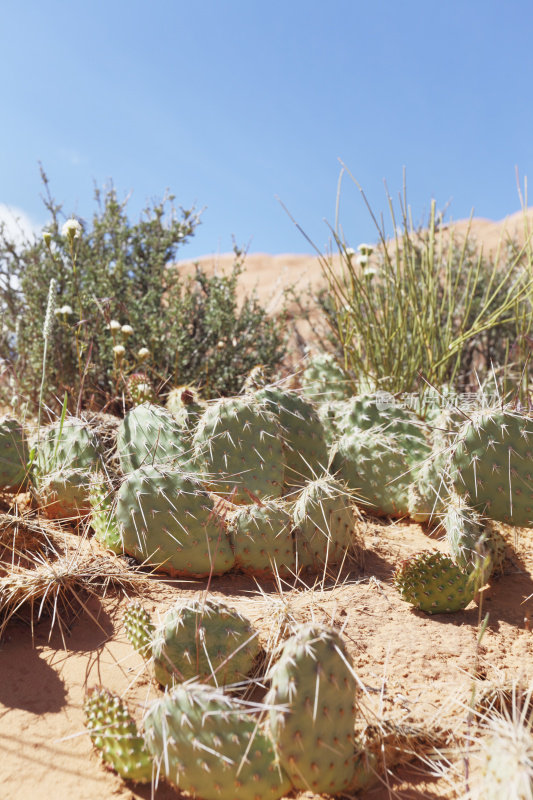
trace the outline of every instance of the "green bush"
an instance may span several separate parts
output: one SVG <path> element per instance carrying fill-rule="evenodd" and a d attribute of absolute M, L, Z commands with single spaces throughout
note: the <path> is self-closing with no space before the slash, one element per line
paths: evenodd
<path fill-rule="evenodd" d="M 339 358 L 356 382 L 369 381 L 380 388 L 394 393 L 409 392 L 426 385 L 421 376 L 438 387 L 448 383 L 462 390 L 475 387 L 491 368 L 506 365 L 512 344 L 532 327 L 533 261 L 529 248 L 508 248 L 492 260 L 486 259 L 475 245 L 468 231 L 462 240 L 454 235 L 453 228 L 443 231 L 433 202 L 427 228 L 414 229 L 404 194 L 399 225 L 390 198 L 389 203 L 394 233 L 393 239 L 387 238 L 383 224 L 377 224 L 379 241 L 376 248 L 367 247 L 359 257 L 348 246 L 338 223 L 332 233 L 341 261 L 340 270 L 329 256 L 321 256 L 321 262 L 329 287 L 318 299 L 329 325 L 331 339 Z"/>
<path fill-rule="evenodd" d="M 175 209 L 171 195 L 145 209 L 137 223 L 131 223 L 126 213 L 127 201 L 119 202 L 115 189 L 96 190 L 97 207 L 90 225 L 84 225 L 80 237 L 70 239 L 62 230 L 62 212 L 51 196 L 46 175 L 42 172 L 45 189 L 44 201 L 50 216 L 48 244 L 40 238 L 17 245 L 0 229 L 0 352 L 14 375 L 20 391 L 34 408 L 39 399 L 44 343 L 42 334 L 51 277 L 56 279 L 56 316 L 48 344 L 45 399 L 52 406 L 68 392 L 70 409 L 77 405 L 118 408 L 128 374 L 145 371 L 163 394 L 175 384 L 197 382 L 208 397 L 238 392 L 248 371 L 259 362 L 274 368 L 284 356 L 283 318 L 270 318 L 252 295 L 237 301 L 238 278 L 243 269 L 243 254 L 236 250 L 236 259 L 230 275 L 209 275 L 197 265 L 195 275 L 183 278 L 178 267 L 170 268 L 179 247 L 193 235 L 200 218 L 193 210 Z M 131 327 L 133 332 L 118 330 L 112 335 L 109 325 L 112 320 Z M 113 345 L 124 346 L 124 355 L 113 354 Z M 145 360 L 137 355 L 141 348 L 147 348 L 150 354 Z"/>

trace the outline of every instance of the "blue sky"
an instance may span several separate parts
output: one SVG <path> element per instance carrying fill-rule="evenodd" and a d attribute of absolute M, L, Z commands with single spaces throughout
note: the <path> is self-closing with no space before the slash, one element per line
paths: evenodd
<path fill-rule="evenodd" d="M 310 252 L 310 248 L 275 199 L 277 195 L 320 249 L 329 241 L 325 219 L 333 223 L 340 158 L 359 180 L 376 212 L 387 211 L 383 180 L 394 196 L 401 189 L 404 166 L 415 220 L 422 219 L 432 197 L 456 219 L 467 217 L 473 207 L 477 216 L 499 219 L 519 208 L 514 169 L 533 176 L 533 7 L 530 0 L 448 0 L 442 3 L 414 0 L 322 0 L 187 0 L 4 1 L 0 30 L 0 51 L 4 73 L 0 135 L 0 203 L 25 213 L 35 225 L 47 222 L 40 199 L 39 160 L 48 172 L 54 194 L 67 211 L 89 219 L 93 210 L 93 185 L 112 179 L 121 198 L 131 191 L 130 214 L 135 219 L 146 202 L 171 189 L 179 205 L 206 207 L 197 235 L 182 251 L 183 258 L 232 249 L 232 236 L 255 252 Z M 341 196 L 341 221 L 349 244 L 376 239 L 374 228 L 356 188 L 346 181 Z"/>

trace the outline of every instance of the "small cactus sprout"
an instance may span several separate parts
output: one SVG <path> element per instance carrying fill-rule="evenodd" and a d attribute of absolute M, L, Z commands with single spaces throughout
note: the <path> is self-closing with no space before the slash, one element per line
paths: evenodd
<path fill-rule="evenodd" d="M 464 609 L 470 603 L 479 587 L 475 575 L 462 570 L 447 556 L 439 552 L 424 551 L 414 555 L 401 562 L 393 577 L 394 584 L 404 599 L 420 610 L 428 614 L 451 613 Z"/>
<path fill-rule="evenodd" d="M 184 385 L 173 388 L 168 395 L 166 405 L 167 410 L 173 415 L 181 428 L 189 435 L 193 434 L 199 419 L 205 408 L 205 404 L 200 398 L 198 390 L 193 385 Z"/>
<path fill-rule="evenodd" d="M 124 779 L 142 783 L 151 782 L 153 760 L 137 727 L 126 705 L 119 696 L 113 694 L 105 689 L 95 687 L 88 693 L 84 705 L 87 729 L 93 744 L 104 762 L 112 767 Z"/>
<path fill-rule="evenodd" d="M 154 757 L 156 769 L 177 788 L 203 800 L 278 800 L 291 791 L 290 781 L 278 761 L 271 737 L 261 729 L 258 714 L 251 714 L 252 704 L 243 702 L 213 687 L 194 683 L 177 685 L 153 705 L 144 720 L 146 745 Z"/>
<path fill-rule="evenodd" d="M 151 659 L 155 678 L 163 686 L 193 679 L 203 680 L 222 686 L 242 681 L 251 671 L 260 649 L 255 630 L 249 621 L 235 610 L 223 604 L 210 600 L 194 601 L 178 602 L 165 614 L 160 625 L 155 627 L 146 611 L 137 603 L 130 605 L 125 614 L 126 633 L 136 650 L 147 660 Z"/>
<path fill-rule="evenodd" d="M 91 512 L 90 521 L 97 541 L 105 548 L 117 554 L 123 554 L 122 540 L 115 516 L 115 493 L 104 476 L 99 473 L 91 477 L 89 493 L 89 500 Z"/>
<path fill-rule="evenodd" d="M 136 406 L 145 403 L 152 403 L 155 398 L 155 391 L 152 383 L 148 377 L 143 373 L 134 373 L 128 377 L 126 384 L 127 394 L 133 405 Z"/>
<path fill-rule="evenodd" d="M 283 644 L 279 659 L 270 670 L 271 688 L 265 701 L 270 707 L 269 717 L 270 729 L 282 766 L 288 774 L 295 789 L 332 794 L 346 790 L 353 780 L 355 768 L 356 681 L 351 662 L 343 641 L 335 629 L 322 625 L 308 623 L 297 627 L 292 636 Z"/>

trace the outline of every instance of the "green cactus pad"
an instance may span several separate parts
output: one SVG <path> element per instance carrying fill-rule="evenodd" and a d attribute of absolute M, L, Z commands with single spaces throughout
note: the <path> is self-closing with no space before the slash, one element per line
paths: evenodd
<path fill-rule="evenodd" d="M 239 506 L 229 517 L 227 530 L 235 557 L 236 567 L 245 573 L 260 577 L 295 575 L 295 557 L 292 534 L 292 520 L 286 506 L 278 501 L 265 501 L 260 505 Z"/>
<path fill-rule="evenodd" d="M 311 403 L 293 392 L 286 391 L 274 386 L 269 386 L 258 390 L 255 395 L 258 401 L 276 416 L 283 431 L 284 453 L 286 468 L 284 481 L 290 486 L 300 486 L 320 473 L 327 467 L 328 451 L 324 432 L 317 412 Z"/>
<path fill-rule="evenodd" d="M 476 413 L 471 420 L 462 426 L 452 452 L 451 463 L 451 473 L 456 491 L 467 499 L 469 503 L 489 518 L 516 526 L 533 527 L 533 418 L 519 413 L 511 409 L 496 410 L 488 409 Z"/>
<path fill-rule="evenodd" d="M 52 473 L 63 471 L 76 471 L 80 473 L 91 473 L 103 468 L 102 449 L 98 438 L 88 424 L 78 418 L 69 418 L 41 430 L 39 435 L 34 443 L 36 454 L 32 472 L 33 483 L 38 487 L 43 479 Z"/>
<path fill-rule="evenodd" d="M 351 499 L 347 494 L 342 484 L 330 476 L 324 476 L 307 484 L 294 501 L 293 516 L 295 527 L 295 543 L 298 568 L 310 568 L 316 570 L 342 563 L 349 551 L 361 564 L 362 546 L 355 533 L 354 516 Z"/>
<path fill-rule="evenodd" d="M 103 547 L 117 554 L 123 553 L 122 539 L 115 515 L 115 493 L 107 480 L 101 473 L 92 477 L 89 492 L 89 502 L 91 511 L 90 522 L 96 539 Z"/>
<path fill-rule="evenodd" d="M 169 468 L 176 466 L 182 469 L 191 470 L 189 447 L 182 430 L 171 414 L 163 408 L 146 402 L 130 410 L 120 424 L 117 436 L 117 450 L 124 475 L 142 466 L 161 464 Z"/>
<path fill-rule="evenodd" d="M 195 459 L 206 475 L 205 483 L 212 492 L 228 497 L 234 504 L 246 504 L 258 499 L 280 497 L 283 489 L 284 463 L 282 444 L 282 432 L 276 417 L 252 397 L 245 396 L 236 398 L 222 398 L 208 405 L 198 424 L 193 440 Z"/>
<path fill-rule="evenodd" d="M 124 779 L 145 783 L 152 782 L 152 758 L 125 703 L 117 696 L 104 689 L 96 687 L 89 692 L 84 703 L 84 709 L 86 717 L 86 726 L 94 746 L 100 754 L 104 762 L 108 764 Z"/>
<path fill-rule="evenodd" d="M 249 674 L 260 651 L 260 647 L 255 630 L 249 621 L 235 610 L 222 603 L 208 600 L 200 602 L 195 600 L 187 602 L 177 602 L 165 615 L 160 626 L 156 627 L 152 639 L 152 653 L 155 679 L 163 686 L 192 679 L 204 680 L 220 686 L 240 682 Z"/>
<path fill-rule="evenodd" d="M 324 402 L 342 400 L 349 397 L 351 393 L 351 383 L 346 373 L 338 363 L 332 354 L 326 353 L 319 353 L 309 358 L 301 377 L 301 384 L 303 393 L 312 400 L 320 403 Z"/>
<path fill-rule="evenodd" d="M 344 435 L 336 444 L 332 450 L 332 461 L 331 472 L 344 482 L 356 495 L 356 502 L 378 515 L 403 516 L 408 515 L 409 501 L 408 489 L 412 479 L 412 471 L 404 447 L 397 437 L 378 428 L 368 430 L 354 429 L 351 434 Z"/>
<path fill-rule="evenodd" d="M 138 601 L 133 601 L 128 606 L 124 615 L 124 625 L 127 637 L 137 652 L 146 660 L 152 659 L 152 646 L 155 627 L 149 614 Z"/>
<path fill-rule="evenodd" d="M 353 779 L 355 764 L 356 683 L 350 659 L 342 639 L 334 629 L 321 625 L 310 623 L 298 627 L 294 634 L 283 644 L 279 658 L 270 671 L 271 687 L 265 702 L 271 706 L 269 714 L 270 729 L 282 766 L 288 774 L 295 789 L 330 794 L 345 790 Z"/>
<path fill-rule="evenodd" d="M 171 575 L 198 577 L 221 574 L 230 570 L 234 563 L 234 557 L 221 520 L 215 515 L 213 502 L 194 476 L 167 470 L 160 466 L 138 468 L 128 476 L 118 490 L 116 506 L 116 518 L 124 552 Z"/>
<path fill-rule="evenodd" d="M 153 705 L 145 719 L 146 742 L 162 774 L 178 788 L 204 800 L 278 800 L 290 791 L 290 781 L 279 765 L 272 741 L 259 727 L 257 718 L 248 713 L 248 706 L 212 687 L 199 684 L 185 684 L 176 687 Z"/>
<path fill-rule="evenodd" d="M 464 609 L 472 600 L 476 591 L 476 583 L 470 575 L 457 567 L 449 557 L 439 552 L 426 551 L 416 554 L 402 562 L 396 571 L 393 580 L 395 586 L 406 601 L 428 614 L 451 613 Z"/>
<path fill-rule="evenodd" d="M 63 468 L 41 476 L 38 484 L 34 489 L 34 496 L 41 511 L 50 519 L 70 519 L 75 520 L 88 515 L 92 511 L 89 498 L 92 474 L 84 470 Z"/>
<path fill-rule="evenodd" d="M 405 457 L 411 467 L 416 467 L 430 456 L 431 450 L 428 439 L 429 435 L 429 427 L 413 412 L 396 402 L 395 398 L 391 394 L 378 392 L 373 394 L 361 395 L 351 398 L 339 412 L 336 422 L 337 428 L 340 434 L 349 434 L 354 430 L 369 430 L 377 428 L 386 434 L 390 434 L 400 443 L 404 450 Z"/>
<path fill-rule="evenodd" d="M 28 478 L 27 469 L 29 454 L 27 439 L 22 425 L 17 419 L 3 416 L 0 420 L 0 489 L 17 491 L 25 487 Z"/>

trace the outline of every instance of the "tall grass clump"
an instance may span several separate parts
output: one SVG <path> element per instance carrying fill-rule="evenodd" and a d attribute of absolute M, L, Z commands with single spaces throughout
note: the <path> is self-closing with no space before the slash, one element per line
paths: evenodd
<path fill-rule="evenodd" d="M 337 216 L 332 235 L 341 266 L 328 254 L 319 256 L 329 289 L 320 300 L 330 327 L 331 338 L 344 365 L 356 382 L 397 393 L 421 389 L 429 383 L 439 387 L 446 383 L 466 390 L 491 369 L 510 364 L 511 345 L 532 327 L 533 261 L 528 239 L 522 247 L 510 247 L 501 240 L 494 259 L 486 259 L 471 237 L 470 226 L 460 239 L 451 228 L 445 228 L 432 200 L 428 223 L 415 229 L 407 202 L 405 184 L 398 211 L 388 195 L 393 236 L 387 237 L 383 220 L 378 221 L 362 191 L 362 195 L 376 225 L 378 242 L 376 246 L 361 246 L 359 256 L 348 246 Z"/>
<path fill-rule="evenodd" d="M 46 173 L 41 172 L 44 188 L 44 202 L 49 218 L 44 235 L 18 243 L 10 239 L 5 228 L 0 233 L 0 354 L 17 382 L 18 391 L 26 396 L 34 410 L 38 404 L 45 346 L 47 351 L 45 402 L 59 408 L 66 391 L 71 411 L 84 406 L 112 408 L 118 406 L 117 396 L 126 392 L 128 376 L 140 372 L 165 393 L 175 384 L 197 383 L 207 397 L 238 392 L 248 371 L 259 362 L 274 368 L 284 355 L 283 319 L 269 317 L 253 295 L 238 299 L 238 283 L 245 257 L 237 250 L 232 271 L 226 275 L 208 274 L 200 267 L 186 278 L 174 264 L 180 246 L 191 239 L 200 220 L 195 210 L 176 209 L 171 195 L 146 207 L 137 223 L 129 220 L 126 200 L 120 201 L 113 187 L 95 191 L 96 209 L 90 222 L 65 218 L 60 205 L 52 198 Z M 47 338 L 42 335 L 51 278 L 54 282 L 55 323 Z"/>

